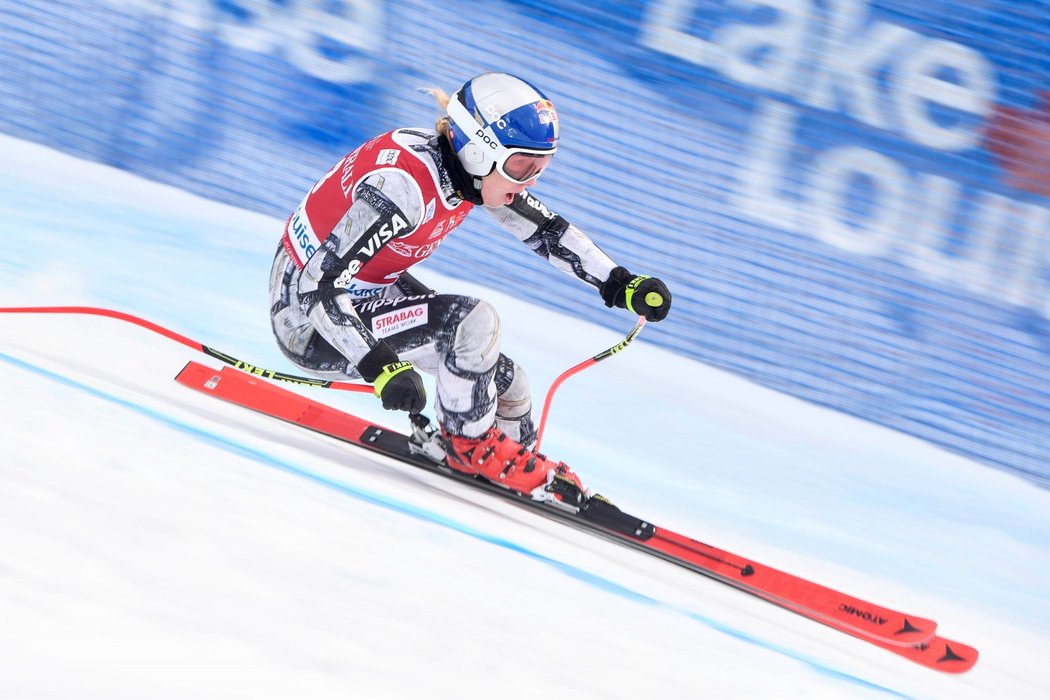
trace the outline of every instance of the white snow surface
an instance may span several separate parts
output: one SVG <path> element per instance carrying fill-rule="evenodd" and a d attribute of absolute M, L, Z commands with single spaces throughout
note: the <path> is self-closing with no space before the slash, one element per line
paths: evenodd
<path fill-rule="evenodd" d="M 188 360 L 215 361 L 133 324 L 90 316 L 0 313 L 0 698 L 879 698 L 1049 698 L 1050 492 L 904 435 L 775 392 L 647 344 L 662 329 L 651 323 L 629 349 L 565 382 L 555 399 L 543 451 L 571 463 L 589 485 L 634 513 L 734 552 L 875 602 L 938 620 L 942 634 L 980 648 L 980 662 L 966 675 L 940 674 L 680 568 L 541 518 L 502 500 L 188 390 L 171 380 Z M 271 341 L 265 285 L 282 222 L 200 198 L 30 143 L 0 137 L 2 232 L 0 305 L 91 305 L 131 312 L 258 365 L 294 372 Z M 507 294 L 423 271 L 419 275 L 438 290 L 482 295 L 502 312 L 504 350 L 528 370 L 537 402 L 560 371 L 619 341 L 618 333 L 551 312 Z M 367 395 L 297 388 L 350 412 L 402 429 L 404 420 Z M 611 309 L 626 333 L 634 320 Z"/>

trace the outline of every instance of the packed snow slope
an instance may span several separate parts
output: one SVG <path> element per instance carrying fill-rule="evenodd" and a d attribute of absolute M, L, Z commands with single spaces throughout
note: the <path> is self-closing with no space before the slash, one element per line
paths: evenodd
<path fill-rule="evenodd" d="M 745 556 L 876 602 L 939 620 L 941 633 L 981 649 L 978 665 L 963 676 L 942 675 L 663 562 L 574 531 L 459 485 L 186 390 L 171 380 L 188 360 L 215 362 L 138 326 L 94 316 L 0 314 L 0 659 L 0 697 L 7 698 L 834 698 L 1034 698 L 1050 696 L 1045 659 L 1050 617 L 1050 493 L 1014 476 L 976 464 L 909 437 L 792 399 L 648 345 L 661 326 L 652 323 L 628 350 L 568 381 L 557 395 L 543 447 L 629 511 Z M 93 305 L 134 313 L 258 365 L 292 372 L 270 339 L 265 283 L 281 222 L 211 202 L 31 144 L 0 137 L 1 305 Z M 538 397 L 565 368 L 619 341 L 618 334 L 531 306 L 512 294 L 426 274 L 419 275 L 435 288 L 483 296 L 502 312 L 505 351 L 528 370 Z M 300 388 L 353 413 L 403 428 L 369 396 Z"/>

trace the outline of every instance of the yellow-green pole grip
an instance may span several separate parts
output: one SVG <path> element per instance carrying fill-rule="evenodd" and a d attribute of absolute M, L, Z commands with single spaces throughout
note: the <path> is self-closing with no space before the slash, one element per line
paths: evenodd
<path fill-rule="evenodd" d="M 628 309 L 633 312 L 644 315 L 644 311 L 636 309 L 633 305 L 633 297 L 635 292 L 642 282 L 651 277 L 646 275 L 640 275 L 633 278 L 627 285 L 625 289 L 625 302 Z M 647 305 L 655 307 L 661 305 L 663 301 L 662 296 L 656 292 L 651 292 L 646 295 L 644 300 Z M 654 296 L 659 300 L 654 304 L 649 299 Z"/>

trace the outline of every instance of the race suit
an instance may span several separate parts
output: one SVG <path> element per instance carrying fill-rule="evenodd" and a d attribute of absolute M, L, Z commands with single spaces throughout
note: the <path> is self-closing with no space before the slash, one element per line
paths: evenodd
<path fill-rule="evenodd" d="M 287 357 L 310 374 L 327 379 L 375 379 L 376 362 L 411 361 L 419 370 L 436 375 L 436 414 L 444 430 L 469 437 L 481 436 L 495 422 L 509 437 L 529 446 L 535 440 L 529 384 L 523 369 L 500 352 L 500 321 L 490 304 L 469 296 L 436 293 L 415 280 L 407 271 L 430 256 L 481 199 L 444 137 L 429 129 L 400 129 L 375 137 L 343 158 L 313 186 L 286 223 L 270 276 L 271 321 L 275 337 Z M 524 191 L 508 206 L 485 210 L 527 246 L 560 269 L 599 289 L 617 265 L 579 230 Z M 484 252 L 479 252 L 478 264 L 484 264 Z"/>

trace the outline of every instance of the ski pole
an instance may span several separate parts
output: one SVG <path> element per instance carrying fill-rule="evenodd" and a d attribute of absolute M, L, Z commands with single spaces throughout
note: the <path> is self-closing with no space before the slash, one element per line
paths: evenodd
<path fill-rule="evenodd" d="M 270 379 L 298 384 L 339 390 L 359 392 L 373 392 L 372 385 L 324 380 L 282 373 L 250 364 L 150 321 L 130 314 L 114 310 L 95 307 L 57 306 L 55 307 L 0 307 L 0 313 L 78 314 L 104 316 L 135 324 L 217 359 L 247 373 Z"/>
<path fill-rule="evenodd" d="M 639 316 L 638 321 L 624 339 L 615 345 L 580 363 L 562 373 L 555 379 L 546 395 L 536 441 L 535 451 L 539 451 L 549 413 L 551 403 L 555 392 L 566 379 L 595 364 L 621 351 L 628 346 L 641 331 L 646 322 L 645 317 Z"/>

